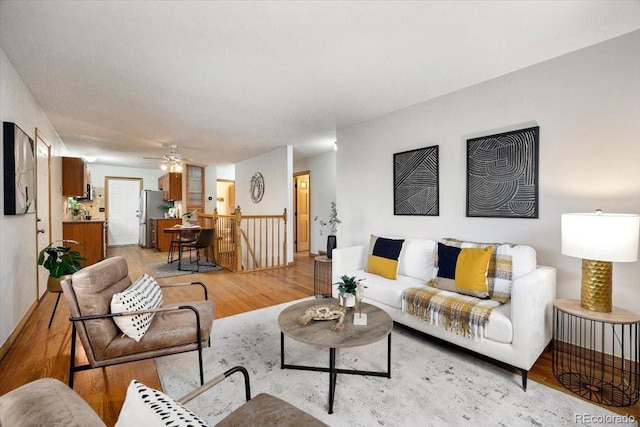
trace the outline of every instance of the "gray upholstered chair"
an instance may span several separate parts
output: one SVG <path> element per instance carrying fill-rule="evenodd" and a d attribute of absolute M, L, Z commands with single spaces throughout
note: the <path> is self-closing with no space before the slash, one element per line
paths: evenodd
<path fill-rule="evenodd" d="M 208 300 L 206 287 L 201 282 L 161 285 L 161 288 L 175 286 L 201 286 L 204 291 L 204 300 L 163 306 L 146 312 L 154 312 L 155 316 L 144 336 L 137 342 L 120 331 L 113 319 L 117 316 L 135 314 L 141 312 L 111 313 L 111 301 L 114 294 L 122 292 L 131 285 L 126 260 L 119 256 L 106 259 L 83 269 L 73 274 L 71 280 L 62 281 L 63 293 L 68 303 L 71 315 L 72 331 L 69 378 L 69 386 L 73 388 L 74 372 L 189 351 L 197 351 L 200 371 L 200 384 L 204 383 L 202 360 L 202 347 L 208 345 L 214 317 L 214 303 Z M 88 364 L 75 366 L 76 334 L 78 335 L 86 354 Z"/>
<path fill-rule="evenodd" d="M 43 378 L 24 385 L 0 397 L 0 425 L 4 427 L 32 427 L 45 425 L 50 426 L 79 427 L 105 427 L 104 423 L 81 397 L 61 382 L 51 378 Z M 216 377 L 178 401 L 181 405 L 199 396 L 235 372 L 241 372 L 245 378 L 245 392 L 247 401 L 216 425 L 221 427 L 238 426 L 248 427 L 255 426 L 292 426 L 321 427 L 326 425 L 300 409 L 274 396 L 262 393 L 251 399 L 249 377 L 245 368 L 237 366 Z M 118 425 L 139 424 L 139 421 L 131 420 L 126 400 L 118 419 Z M 150 425 L 154 424 L 151 419 L 145 418 L 144 424 Z M 162 402 L 167 405 L 170 398 L 163 398 Z M 153 407 L 159 403 L 150 402 L 146 405 Z M 176 425 L 186 425 L 188 421 L 182 418 L 183 424 L 171 424 Z M 145 416 L 154 417 L 154 414 L 144 412 Z M 141 414 L 135 414 L 139 420 Z M 131 397 L 127 393 L 127 401 Z"/>

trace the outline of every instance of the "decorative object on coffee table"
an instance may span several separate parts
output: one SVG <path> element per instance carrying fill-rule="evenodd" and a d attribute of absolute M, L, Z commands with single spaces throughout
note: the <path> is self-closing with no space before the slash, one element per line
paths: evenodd
<path fill-rule="evenodd" d="M 354 325 L 362 326 L 367 325 L 367 315 L 362 313 L 362 301 L 364 297 L 364 286 L 361 279 L 357 283 L 357 285 L 355 297 L 357 305 L 357 311 L 354 315 Z"/>
<path fill-rule="evenodd" d="M 343 275 L 340 277 L 341 281 L 334 284 L 338 285 L 338 289 L 340 296 L 340 305 L 344 305 L 345 307 L 350 308 L 355 306 L 355 298 L 357 286 L 358 281 L 355 276 L 349 277 L 351 276 Z"/>
<path fill-rule="evenodd" d="M 331 327 L 331 330 L 338 333 L 344 329 L 344 320 L 346 313 L 346 308 L 340 305 L 332 304 L 334 305 L 319 305 L 311 307 L 305 310 L 304 314 L 298 319 L 298 323 L 302 326 L 306 326 L 311 320 L 325 321 L 338 319 L 337 323 Z"/>

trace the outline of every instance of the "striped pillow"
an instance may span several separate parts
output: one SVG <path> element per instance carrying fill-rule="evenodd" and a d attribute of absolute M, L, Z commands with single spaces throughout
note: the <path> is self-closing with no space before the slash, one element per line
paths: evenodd
<path fill-rule="evenodd" d="M 111 313 L 117 313 L 131 311 L 146 310 L 160 307 L 163 303 L 163 298 L 161 290 L 155 279 L 146 274 L 144 274 L 133 283 L 124 291 L 113 295 L 111 303 Z M 154 313 L 143 314 L 119 316 L 113 318 L 115 323 L 125 335 L 139 342 L 148 329 L 154 317 Z"/>

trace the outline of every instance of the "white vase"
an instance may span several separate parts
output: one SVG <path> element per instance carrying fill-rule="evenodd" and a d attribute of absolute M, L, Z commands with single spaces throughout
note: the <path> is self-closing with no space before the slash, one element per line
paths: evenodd
<path fill-rule="evenodd" d="M 355 306 L 356 300 L 355 295 L 354 295 L 350 293 L 345 293 L 345 295 L 340 297 L 340 305 L 345 306 L 343 307 L 351 308 Z"/>

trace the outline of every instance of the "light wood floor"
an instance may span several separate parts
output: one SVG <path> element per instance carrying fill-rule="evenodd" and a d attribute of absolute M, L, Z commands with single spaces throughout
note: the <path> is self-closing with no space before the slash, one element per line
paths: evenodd
<path fill-rule="evenodd" d="M 208 287 L 210 297 L 216 304 L 216 319 L 313 295 L 313 259 L 306 252 L 295 256 L 295 266 L 263 272 L 239 274 L 223 271 L 161 279 L 164 283 L 175 283 L 185 281 L 202 281 Z M 53 377 L 67 383 L 71 328 L 68 320 L 69 312 L 65 302 L 61 300 L 51 329 L 46 329 L 55 300 L 55 295 L 47 294 L 30 318 L 16 340 L 0 363 L 0 395 L 38 378 Z M 76 373 L 74 388 L 110 427 L 114 424 L 121 408 L 129 382 L 134 378 L 151 387 L 162 389 L 153 360 L 148 360 Z M 144 271 L 147 264 L 165 260 L 167 255 L 150 249 L 143 250 L 138 247 L 110 248 L 108 256 L 123 255 L 127 259 L 131 277 L 136 277 Z M 571 394 L 558 383 L 552 374 L 550 353 L 545 352 L 536 363 L 529 374 L 529 379 Z M 172 290 L 165 294 L 166 302 L 200 299 L 202 295 L 195 290 Z M 620 414 L 628 414 L 640 420 L 640 404 L 632 407 L 618 408 L 604 407 Z M 443 345 L 432 341 L 425 339 L 425 345 Z"/>

